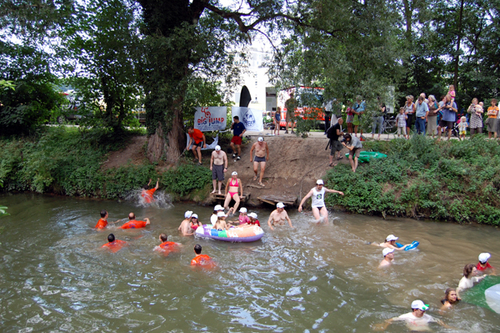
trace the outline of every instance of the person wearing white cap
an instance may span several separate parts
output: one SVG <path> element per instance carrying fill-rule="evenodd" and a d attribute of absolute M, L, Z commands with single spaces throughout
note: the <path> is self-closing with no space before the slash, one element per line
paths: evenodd
<path fill-rule="evenodd" d="M 252 145 L 250 152 L 250 162 L 253 161 L 254 181 L 257 180 L 258 174 L 258 169 L 260 164 L 260 174 L 258 184 L 264 186 L 262 182 L 265 171 L 266 163 L 269 159 L 269 148 L 267 144 L 262 137 L 259 137 L 257 142 Z M 253 152 L 255 151 L 255 157 Z"/>
<path fill-rule="evenodd" d="M 268 221 L 268 226 L 269 226 L 271 230 L 275 230 L 273 226 L 280 226 L 284 225 L 286 220 L 288 222 L 291 228 L 295 228 L 292 225 L 291 221 L 287 213 L 284 209 L 285 205 L 281 202 L 278 202 L 276 206 L 277 208 L 271 213 L 269 218 Z"/>
<path fill-rule="evenodd" d="M 252 212 L 253 213 L 249 213 L 248 216 L 250 218 L 250 222 L 247 223 L 250 225 L 256 225 L 260 227 L 261 226 L 259 220 L 258 221 L 258 216 L 257 214 Z"/>
<path fill-rule="evenodd" d="M 460 299 L 460 292 L 473 287 L 475 282 L 476 283 L 480 282 L 483 278 L 487 276 L 487 274 L 485 274 L 481 276 L 477 276 L 478 272 L 476 266 L 473 264 L 466 264 L 463 270 L 463 277 L 462 277 L 456 290 L 457 292 L 457 298 Z"/>
<path fill-rule="evenodd" d="M 226 230 L 229 228 L 225 221 L 226 215 L 223 211 L 219 211 L 217 214 L 217 221 L 214 227 L 214 229 L 221 230 Z"/>
<path fill-rule="evenodd" d="M 387 267 L 391 265 L 394 259 L 394 249 L 386 248 L 382 251 L 384 258 L 380 263 L 378 267 L 378 268 L 382 268 Z"/>
<path fill-rule="evenodd" d="M 190 226 L 195 232 L 198 227 L 202 226 L 202 223 L 199 221 L 198 216 L 197 214 L 192 214 L 191 219 Z"/>
<path fill-rule="evenodd" d="M 243 207 L 239 210 L 240 214 L 238 220 L 240 225 L 244 224 L 248 224 L 246 223 L 250 222 L 250 219 L 247 214 L 247 208 Z"/>
<path fill-rule="evenodd" d="M 402 249 L 403 251 L 405 247 L 410 245 L 412 244 L 406 244 L 401 247 L 398 247 L 396 243 L 396 240 L 400 239 L 392 234 L 389 235 L 388 235 L 383 243 L 378 243 L 374 242 L 370 243 L 371 245 L 383 247 L 401 251 Z"/>
<path fill-rule="evenodd" d="M 221 191 L 221 186 L 224 179 L 224 174 L 227 170 L 228 162 L 227 156 L 225 152 L 221 150 L 221 146 L 217 145 L 211 155 L 210 165 L 210 169 L 212 172 L 213 185 L 213 189 L 212 194 L 216 193 L 216 185 L 218 182 L 218 194 L 222 194 Z"/>
<path fill-rule="evenodd" d="M 488 261 L 491 257 L 490 253 L 481 253 L 478 257 L 479 262 L 478 263 L 476 266 L 476 269 L 481 272 L 485 271 L 489 271 L 492 275 L 496 275 L 496 271 L 495 268 L 490 265 Z"/>
<path fill-rule="evenodd" d="M 178 228 L 178 229 L 182 234 L 184 236 L 189 236 L 193 235 L 193 230 L 191 227 L 191 220 L 193 213 L 192 211 L 186 211 L 184 215 L 185 219 L 183 220 Z"/>
<path fill-rule="evenodd" d="M 389 325 L 396 321 L 404 321 L 410 331 L 426 331 L 430 330 L 429 323 L 436 323 L 448 329 L 456 329 L 449 326 L 440 320 L 433 317 L 425 313 L 429 308 L 428 304 L 424 304 L 424 302 L 420 300 L 416 300 L 411 303 L 412 312 L 408 313 L 386 320 L 384 323 L 373 325 L 373 329 L 377 331 L 381 331 L 386 329 Z"/>
<path fill-rule="evenodd" d="M 229 205 L 232 199 L 235 201 L 235 205 L 228 210 L 228 215 L 232 215 L 237 211 L 240 201 L 240 195 L 243 196 L 243 188 L 242 184 L 241 179 L 238 178 L 238 173 L 234 170 L 231 177 L 228 181 L 225 188 L 225 197 L 224 208 L 227 209 L 229 208 Z"/>
<path fill-rule="evenodd" d="M 316 222 L 324 222 L 328 223 L 328 211 L 325 204 L 324 199 L 326 193 L 335 193 L 339 194 L 343 196 L 345 194 L 340 191 L 328 189 L 324 187 L 324 183 L 322 179 L 318 179 L 316 182 L 316 187 L 312 188 L 306 196 L 302 199 L 298 208 L 298 212 L 302 212 L 302 206 L 306 200 L 310 197 L 312 197 L 312 201 L 311 205 L 314 218 L 315 218 Z"/>
<path fill-rule="evenodd" d="M 215 226 L 215 224 L 217 221 L 217 213 L 220 211 L 224 212 L 224 208 L 220 205 L 219 204 L 214 207 L 214 210 L 210 218 L 210 221 L 213 226 Z"/>

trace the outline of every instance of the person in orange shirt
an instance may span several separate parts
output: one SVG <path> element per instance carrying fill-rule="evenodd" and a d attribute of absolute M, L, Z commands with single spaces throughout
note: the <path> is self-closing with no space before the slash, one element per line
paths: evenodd
<path fill-rule="evenodd" d="M 490 102 L 491 102 L 491 106 L 487 108 L 488 122 L 487 126 L 488 134 L 488 138 L 491 138 L 492 133 L 494 138 L 497 138 L 498 134 L 500 130 L 498 125 L 500 122 L 498 118 L 499 118 L 499 113 L 500 109 L 497 105 L 497 101 L 494 97 Z"/>
<path fill-rule="evenodd" d="M 202 166 L 202 162 L 201 147 L 206 148 L 206 140 L 205 136 L 201 131 L 190 126 L 189 128 L 188 126 L 188 132 L 190 139 L 187 147 L 190 147 L 191 143 L 193 143 L 192 148 L 193 153 L 196 161 L 197 158 L 198 160 L 198 164 Z"/>
<path fill-rule="evenodd" d="M 135 214 L 132 212 L 130 213 L 129 214 L 129 222 L 126 223 L 119 228 L 124 229 L 130 229 L 143 228 L 150 224 L 150 222 L 149 218 L 145 218 L 145 221 L 140 221 L 136 220 Z"/>
<path fill-rule="evenodd" d="M 155 251 L 166 253 L 164 254 L 167 255 L 171 252 L 178 252 L 182 246 L 182 244 L 174 242 L 167 241 L 167 236 L 165 233 L 161 233 L 159 237 L 159 239 L 162 243 L 154 248 Z"/>
<path fill-rule="evenodd" d="M 152 180 L 150 179 L 147 185 L 143 187 L 143 189 L 141 195 L 146 203 L 150 203 L 154 201 L 153 196 L 154 192 L 158 189 L 159 185 L 159 179 L 158 177 L 156 184 L 157 185 L 153 188 L 148 190 L 150 184 Z"/>
<path fill-rule="evenodd" d="M 119 240 L 116 240 L 114 234 L 113 235 L 112 233 L 108 235 L 108 243 L 104 244 L 101 248 L 105 248 L 109 250 L 110 252 L 115 253 L 120 250 L 123 246 L 127 246 L 128 245 L 127 242 Z"/>
<path fill-rule="evenodd" d="M 197 243 L 194 247 L 194 251 L 196 255 L 195 258 L 192 259 L 191 264 L 193 266 L 201 266 L 205 267 L 210 268 L 214 267 L 215 265 L 214 261 L 207 255 L 201 254 L 202 250 L 202 246 L 198 244 Z"/>
<path fill-rule="evenodd" d="M 102 229 L 106 228 L 107 224 L 108 224 L 107 220 L 108 216 L 108 212 L 106 210 L 102 210 L 100 213 L 101 217 L 97 223 L 95 227 L 95 229 L 101 230 Z"/>

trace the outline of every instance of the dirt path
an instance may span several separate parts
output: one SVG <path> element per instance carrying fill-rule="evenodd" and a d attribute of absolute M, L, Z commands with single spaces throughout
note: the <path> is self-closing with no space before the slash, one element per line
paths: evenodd
<path fill-rule="evenodd" d="M 116 167 L 127 165 L 129 162 L 134 165 L 139 165 L 144 163 L 145 157 L 143 148 L 147 140 L 147 136 L 137 136 L 132 138 L 130 143 L 128 144 L 126 148 L 121 150 L 110 153 L 106 162 L 103 163 L 102 167 L 104 170 Z"/>

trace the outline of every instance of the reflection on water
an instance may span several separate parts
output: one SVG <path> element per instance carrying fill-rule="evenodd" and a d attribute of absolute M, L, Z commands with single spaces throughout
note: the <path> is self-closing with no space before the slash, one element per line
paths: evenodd
<path fill-rule="evenodd" d="M 20 194 L 0 196 L 0 203 L 9 207 L 11 215 L 0 220 L 5 229 L 1 235 L 0 289 L 2 293 L 0 320 L 4 331 L 23 331 L 153 332 L 226 331 L 249 332 L 263 330 L 298 332 L 328 331 L 333 332 L 370 332 L 372 324 L 409 311 L 410 301 L 419 298 L 432 305 L 429 313 L 466 332 L 496 332 L 500 326 L 500 316 L 485 309 L 463 303 L 444 317 L 437 314 L 445 288 L 458 285 L 464 264 L 477 262 L 477 255 L 482 252 L 492 252 L 491 264 L 499 266 L 498 230 L 490 227 L 470 226 L 408 220 L 383 220 L 379 218 L 333 213 L 334 223 L 328 226 L 311 223 L 313 214 L 290 212 L 295 229 L 284 227 L 270 233 L 266 224 L 269 211 L 258 210 L 259 218 L 266 233 L 260 242 L 245 244 L 232 244 L 181 236 L 176 232 L 185 210 L 194 210 L 207 223 L 212 210 L 190 204 L 177 204 L 173 207 L 143 207 L 131 202 L 94 201 Z M 367 245 L 368 241 L 382 242 L 390 232 L 398 236 L 402 242 L 421 241 L 418 249 L 411 252 L 397 251 L 394 266 L 382 271 L 376 269 L 382 257 L 382 249 Z M 110 222 L 124 218 L 133 210 L 138 218 L 149 217 L 152 225 L 143 230 L 121 230 L 114 226 L 102 232 L 92 230 L 102 209 L 108 209 Z M 194 255 L 193 247 L 197 242 L 203 246 L 203 252 L 218 261 L 219 268 L 212 271 L 192 269 L 189 264 Z M 167 232 L 170 240 L 183 243 L 183 250 L 166 257 L 154 251 L 160 232 Z M 114 254 L 101 249 L 109 232 L 131 245 Z M 386 332 L 405 332 L 404 324 L 394 323 Z M 446 331 L 437 325 L 435 331 Z"/>

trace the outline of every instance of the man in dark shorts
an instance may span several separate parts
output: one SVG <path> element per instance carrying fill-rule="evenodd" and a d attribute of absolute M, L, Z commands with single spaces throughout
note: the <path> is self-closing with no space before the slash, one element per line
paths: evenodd
<path fill-rule="evenodd" d="M 337 154 L 337 160 L 343 159 L 340 153 L 340 151 L 344 148 L 339 140 L 339 137 L 344 134 L 342 130 L 343 119 L 339 118 L 336 124 L 329 128 L 327 134 L 330 141 L 331 152 L 330 153 L 330 161 L 329 166 L 333 166 L 333 159 L 335 155 L 336 152 Z"/>
<path fill-rule="evenodd" d="M 457 107 L 456 103 L 451 101 L 451 97 L 446 96 L 446 103 L 437 110 L 442 110 L 443 116 L 439 123 L 438 130 L 438 142 L 441 138 L 441 129 L 447 126 L 448 137 L 448 141 L 451 137 L 451 132 L 454 124 L 456 120 Z"/>
<path fill-rule="evenodd" d="M 348 149 L 349 149 L 349 159 L 353 172 L 355 172 L 357 168 L 358 164 L 358 161 L 362 147 L 362 144 L 359 138 L 355 137 L 356 136 L 352 137 L 349 133 L 344 135 L 345 142 L 341 143 Z"/>
<path fill-rule="evenodd" d="M 263 137 L 259 137 L 257 142 L 252 145 L 250 153 L 250 161 L 251 163 L 254 150 L 255 152 L 255 156 L 253 160 L 253 164 L 254 176 L 253 181 L 257 180 L 258 170 L 259 163 L 260 164 L 261 170 L 259 180 L 259 185 L 264 186 L 262 182 L 263 177 L 265 170 L 266 165 L 266 161 L 269 160 L 269 150 L 268 146 L 266 142 L 264 142 Z"/>
<path fill-rule="evenodd" d="M 188 132 L 190 139 L 188 144 L 188 148 L 192 142 L 192 150 L 196 161 L 197 158 L 198 160 L 198 164 L 202 166 L 202 162 L 201 147 L 206 148 L 206 140 L 205 136 L 201 131 L 190 126 L 189 128 L 188 126 Z"/>
<path fill-rule="evenodd" d="M 228 163 L 227 156 L 225 152 L 221 150 L 221 146 L 217 145 L 212 153 L 211 157 L 210 166 L 210 170 L 212 170 L 213 188 L 212 194 L 216 192 L 216 184 L 218 180 L 218 194 L 222 194 L 221 191 L 221 186 L 224 179 L 224 174 L 227 170 Z"/>
<path fill-rule="evenodd" d="M 244 124 L 239 121 L 239 117 L 238 116 L 234 116 L 234 121 L 231 126 L 231 128 L 233 131 L 233 137 L 231 140 L 230 146 L 231 146 L 233 152 L 232 157 L 238 159 L 236 160 L 240 160 L 242 139 L 243 135 L 246 131 Z M 236 154 L 235 145 L 237 149 L 237 156 Z"/>

